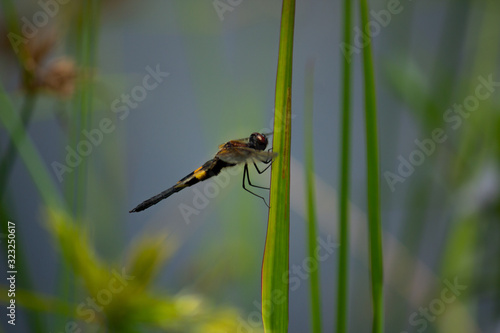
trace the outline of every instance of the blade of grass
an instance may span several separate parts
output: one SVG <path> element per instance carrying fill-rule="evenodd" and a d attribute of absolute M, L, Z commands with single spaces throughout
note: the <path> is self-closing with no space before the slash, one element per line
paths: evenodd
<path fill-rule="evenodd" d="M 27 127 L 31 121 L 37 96 L 33 88 L 34 74 L 32 69 L 27 65 L 29 57 L 25 43 L 11 45 L 16 56 L 21 70 L 22 86 L 26 92 L 21 110 L 21 122 L 16 130 L 15 136 L 21 136 L 25 135 Z M 0 166 L 0 200 L 7 189 L 7 185 L 10 173 L 17 157 L 17 151 L 12 140 L 8 144 L 6 151 L 2 158 Z M 14 40 L 22 35 L 16 8 L 13 2 L 9 0 L 3 0 L 1 1 L 4 12 L 4 15 L 8 30 L 7 36 L 14 44 Z"/>
<path fill-rule="evenodd" d="M 34 77 L 33 69 L 28 65 L 30 56 L 25 43 L 19 43 L 19 39 L 23 38 L 23 34 L 21 30 L 21 26 L 18 18 L 20 17 L 12 0 L 1 0 L 1 4 L 4 12 L 4 16 L 7 26 L 8 31 L 7 36 L 15 54 L 22 70 L 23 87 L 31 87 Z"/>
<path fill-rule="evenodd" d="M 46 206 L 62 209 L 64 205 L 56 186 L 51 178 L 47 169 L 30 138 L 25 134 L 23 130 L 19 130 L 23 126 L 20 118 L 14 110 L 10 100 L 3 90 L 3 86 L 0 83 L 0 108 L 3 112 L 0 112 L 0 122 L 10 136 L 10 139 L 29 173 L 42 199 Z M 38 314 L 34 315 L 29 311 L 30 324 L 33 332 L 40 332 L 44 331 L 44 325 Z M 16 244 L 18 244 L 18 265 L 26 262 L 24 254 L 24 249 L 21 235 L 17 235 L 18 239 Z M 20 280 L 21 286 L 23 285 L 31 289 L 31 282 L 28 275 L 22 274 Z M 3 207 L 0 211 L 1 216 L 6 217 L 7 213 Z M 4 230 L 6 222 L 1 227 L 5 234 Z M 5 217 L 2 221 L 8 221 Z"/>
<path fill-rule="evenodd" d="M 4 126 L 33 180 L 37 189 L 46 205 L 59 208 L 63 208 L 63 202 L 55 185 L 46 167 L 29 137 L 26 137 L 23 132 L 16 130 L 22 127 L 21 121 L 18 115 L 14 110 L 12 105 L 8 97 L 5 93 L 0 83 L 0 106 L 2 110 L 0 113 L 0 121 Z"/>
<path fill-rule="evenodd" d="M 92 122 L 93 77 L 96 56 L 98 37 L 97 29 L 100 15 L 100 2 L 96 0 L 85 1 L 80 4 L 76 34 L 76 50 L 77 60 L 79 64 L 84 70 L 85 75 L 77 92 L 73 101 L 74 112 L 73 112 L 71 140 L 74 147 L 82 140 L 82 130 L 88 130 Z M 78 217 L 84 214 L 87 193 L 86 189 L 88 172 L 88 167 L 89 159 L 84 159 L 75 171 L 72 187 L 68 193 L 72 196 L 72 203 L 75 214 Z"/>
<path fill-rule="evenodd" d="M 29 290 L 34 290 L 33 275 L 27 259 L 30 255 L 27 255 L 26 246 L 27 242 L 24 233 L 20 232 L 17 232 L 15 241 L 16 249 L 16 267 L 22 267 L 22 274 L 17 275 L 16 280 L 16 286 L 18 289 Z M 39 333 L 47 332 L 48 328 L 43 318 L 41 313 L 26 309 L 23 309 L 26 316 L 25 324 L 29 326 L 29 331 Z M 19 221 L 15 216 L 13 212 L 13 208 L 6 202 L 8 198 L 4 198 L 0 208 L 0 231 L 2 235 L 8 235 L 8 221 L 17 222 L 21 223 L 26 221 Z M 5 251 L 5 257 L 7 257 L 7 248 L 6 246 L 1 250 Z M 16 289 L 16 303 L 18 300 Z M 6 292 L 4 296 L 8 296 Z"/>
<path fill-rule="evenodd" d="M 81 131 L 90 129 L 92 117 L 93 81 L 94 67 L 96 55 L 97 30 L 100 14 L 99 16 L 100 0 L 88 0 L 80 3 L 78 8 L 75 36 L 76 43 L 75 43 L 77 63 L 83 70 L 84 75 L 73 99 L 73 109 L 70 116 L 70 146 L 75 147 L 83 140 Z M 87 183 L 89 158 L 82 158 L 82 161 L 75 170 L 74 174 L 74 178 L 69 180 L 66 184 L 66 197 L 72 208 L 75 223 L 82 223 L 87 220 L 83 219 L 85 212 L 87 193 Z M 74 273 L 67 262 L 63 262 L 60 268 L 59 276 L 58 291 L 61 296 L 68 302 L 72 302 L 76 299 L 77 291 L 77 287 L 74 281 Z M 67 322 L 72 318 L 57 317 L 58 322 L 57 325 L 63 325 Z"/>
<path fill-rule="evenodd" d="M 15 162 L 17 157 L 17 151 L 14 142 L 10 140 L 7 147 L 6 151 L 2 158 L 0 165 L 0 199 L 2 199 L 8 187 L 8 182 L 10 173 Z M 13 136 L 18 137 L 21 141 L 22 137 L 26 135 L 27 128 L 29 124 L 35 107 L 36 95 L 28 92 L 24 98 L 24 99 L 20 114 L 21 114 L 21 121 L 17 124 L 20 126 L 13 130 L 15 131 Z"/>
<path fill-rule="evenodd" d="M 351 60 L 348 56 L 344 54 L 342 66 L 342 93 L 341 148 L 340 192 L 339 213 L 339 238 L 340 242 L 339 255 L 338 281 L 337 296 L 337 333 L 347 333 L 348 307 L 348 300 L 347 298 L 349 286 L 348 282 L 349 272 L 349 190 L 350 168 L 350 126 L 351 118 L 350 114 L 351 110 Z M 345 45 L 349 45 L 351 38 L 352 6 L 350 0 L 344 0 L 344 14 L 343 41 Z"/>
<path fill-rule="evenodd" d="M 272 166 L 269 217 L 262 271 L 262 315 L 265 332 L 288 332 L 288 297 L 289 235 L 290 189 L 290 158 L 291 136 L 291 93 L 295 4 L 295 0 L 284 0 L 282 10 L 276 89 L 273 143 L 273 148 L 278 155 Z"/>
<path fill-rule="evenodd" d="M 9 178 L 11 172 L 19 153 L 18 147 L 22 144 L 27 133 L 27 129 L 31 121 L 35 107 L 37 96 L 35 88 L 33 67 L 28 66 L 29 54 L 25 43 L 17 44 L 17 39 L 23 36 L 18 18 L 19 18 L 14 2 L 10 0 L 2 0 L 1 2 L 8 31 L 7 36 L 16 55 L 21 73 L 22 88 L 26 91 L 20 113 L 20 121 L 16 120 L 17 114 L 6 114 L 4 120 L 11 118 L 13 128 L 7 129 L 11 137 L 9 141 L 5 152 L 0 163 L 0 201 L 3 201 L 0 210 L 1 221 L 7 221 L 13 218 L 12 208 L 4 201 L 8 199 L 4 196 L 7 191 Z M 24 250 L 23 234 L 19 233 L 16 239 L 17 250 L 16 255 L 18 266 L 24 267 L 24 274 L 19 275 L 19 286 L 28 290 L 33 290 L 33 284 L 29 271 Z M 26 310 L 27 324 L 32 332 L 41 332 L 48 331 L 40 313 Z M 4 92 L 2 87 L 0 87 L 0 109 L 4 112 L 8 112 L 12 111 L 12 106 L 10 101 Z M 2 234 L 7 234 L 7 224 L 3 223 L 1 229 Z M 57 197 L 57 192 L 51 194 Z M 5 123 L 6 128 L 9 125 Z"/>
<path fill-rule="evenodd" d="M 370 41 L 363 49 L 363 61 L 365 104 L 365 118 L 366 138 L 367 160 L 367 180 L 368 212 L 370 255 L 373 311 L 374 314 L 372 332 L 376 333 L 383 333 L 383 269 L 382 242 L 380 213 L 379 164 L 377 127 L 376 98 L 374 74 L 371 43 L 371 38 L 369 29 L 365 29 L 365 33 L 369 35 Z M 360 0 L 361 27 L 369 27 L 369 13 L 367 0 Z"/>
<path fill-rule="evenodd" d="M 306 68 L 305 100 L 304 117 L 305 172 L 306 192 L 306 202 L 308 221 L 308 238 L 307 236 L 309 258 L 312 260 L 311 267 L 317 267 L 311 270 L 310 275 L 310 286 L 312 333 L 321 333 L 321 310 L 319 272 L 320 261 L 319 260 L 319 254 L 316 250 L 318 245 L 317 242 L 317 221 L 315 207 L 314 165 L 313 138 L 313 122 L 314 88 L 314 61 L 309 61 Z"/>

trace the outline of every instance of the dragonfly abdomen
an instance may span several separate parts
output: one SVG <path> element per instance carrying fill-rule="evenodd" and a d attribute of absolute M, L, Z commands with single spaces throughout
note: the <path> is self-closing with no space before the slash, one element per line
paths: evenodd
<path fill-rule="evenodd" d="M 183 188 L 174 186 L 157 195 L 150 198 L 144 201 L 137 206 L 128 213 L 138 212 L 146 209 L 156 204 L 160 201 L 164 199 L 181 190 Z"/>
<path fill-rule="evenodd" d="M 223 168 L 236 165 L 229 163 L 223 161 L 217 157 L 208 161 L 202 166 L 197 169 L 179 181 L 175 186 L 182 187 L 182 188 L 191 186 L 201 181 L 203 181 L 219 174 Z"/>
<path fill-rule="evenodd" d="M 217 157 L 208 161 L 202 166 L 189 174 L 183 178 L 174 186 L 147 200 L 146 200 L 129 212 L 138 212 L 146 209 L 162 200 L 167 198 L 173 194 L 180 191 L 185 188 L 193 185 L 201 181 L 203 181 L 219 174 L 223 168 L 236 165 L 235 164 L 227 163 Z"/>

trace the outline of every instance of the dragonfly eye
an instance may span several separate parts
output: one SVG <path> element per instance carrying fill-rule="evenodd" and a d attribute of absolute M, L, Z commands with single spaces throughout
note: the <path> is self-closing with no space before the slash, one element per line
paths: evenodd
<path fill-rule="evenodd" d="M 250 137 L 250 143 L 255 149 L 260 150 L 264 150 L 267 146 L 268 142 L 267 138 L 264 134 L 258 133 L 252 133 Z"/>

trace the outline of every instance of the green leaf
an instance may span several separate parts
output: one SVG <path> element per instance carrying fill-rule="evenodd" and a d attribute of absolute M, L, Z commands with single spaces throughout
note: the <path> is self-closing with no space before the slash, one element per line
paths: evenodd
<path fill-rule="evenodd" d="M 338 278 L 337 301 L 337 333 L 343 333 L 347 332 L 348 311 L 348 304 L 349 250 L 349 190 L 350 168 L 351 105 L 351 59 L 344 54 L 342 66 L 342 105 L 341 136 L 342 134 L 341 147 L 341 154 L 339 213 L 339 238 L 340 242 L 339 253 Z M 343 42 L 347 45 L 351 40 L 352 10 L 352 4 L 350 0 L 344 0 L 344 13 Z"/>
<path fill-rule="evenodd" d="M 308 221 L 308 230 L 307 234 L 308 250 L 308 255 L 311 262 L 311 267 L 317 267 L 311 270 L 310 275 L 310 288 L 312 332 L 317 333 L 321 332 L 321 310 L 319 272 L 320 261 L 319 254 L 316 250 L 318 246 L 317 239 L 317 223 L 315 202 L 314 170 L 313 115 L 314 83 L 314 62 L 310 61 L 307 65 L 306 70 L 306 83 L 304 117 L 305 168 L 306 194 L 306 202 Z"/>
<path fill-rule="evenodd" d="M 3 112 L 0 112 L 0 121 L 5 128 L 11 139 L 34 182 L 36 187 L 40 194 L 43 200 L 48 206 L 61 208 L 63 205 L 60 195 L 53 181 L 50 176 L 48 171 L 32 141 L 25 134 L 23 130 L 18 130 L 24 128 L 20 118 L 14 110 L 10 100 L 0 84 L 0 108 Z"/>
<path fill-rule="evenodd" d="M 290 201 L 290 158 L 291 136 L 291 94 L 295 1 L 291 0 L 284 0 L 282 11 L 278 65 L 276 86 L 273 149 L 278 155 L 272 166 L 271 180 L 270 207 L 266 243 L 262 271 L 262 313 L 265 332 L 287 332 L 288 326 L 288 278 L 289 256 L 289 223 Z"/>
<path fill-rule="evenodd" d="M 73 272 L 77 275 L 82 276 L 87 289 L 92 294 L 96 294 L 109 281 L 109 273 L 105 265 L 98 258 L 94 250 L 89 243 L 88 234 L 84 228 L 80 227 L 78 223 L 69 215 L 63 211 L 55 209 L 48 209 L 46 215 L 47 227 L 57 241 L 57 247 Z"/>
<path fill-rule="evenodd" d="M 141 237 L 131 250 L 127 266 L 127 271 L 131 275 L 135 277 L 134 281 L 138 286 L 139 288 L 143 288 L 151 283 L 162 266 L 170 257 L 174 252 L 177 247 L 177 241 L 165 233 L 156 233 L 158 234 Z"/>
<path fill-rule="evenodd" d="M 382 245 L 380 210 L 379 165 L 377 122 L 376 97 L 371 41 L 370 35 L 370 41 L 363 49 L 363 64 L 364 78 L 365 100 L 365 112 L 367 160 L 367 179 L 368 213 L 370 254 L 372 293 L 373 311 L 374 315 L 373 322 L 373 332 L 378 333 L 383 332 L 384 325 L 383 320 L 383 268 Z M 369 27 L 369 12 L 367 0 L 360 0 L 361 22 L 361 26 L 365 27 Z M 369 30 L 364 32 L 370 34 Z"/>

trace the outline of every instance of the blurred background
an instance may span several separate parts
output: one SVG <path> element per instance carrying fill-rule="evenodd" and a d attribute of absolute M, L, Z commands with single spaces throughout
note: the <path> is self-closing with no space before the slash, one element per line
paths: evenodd
<path fill-rule="evenodd" d="M 7 258 L 7 220 L 16 224 L 16 326 L 9 325 L 3 314 L 0 329 L 5 332 L 260 332 L 260 274 L 266 234 L 267 206 L 241 189 L 241 168 L 185 190 L 141 213 L 128 214 L 135 205 L 167 188 L 215 155 L 218 144 L 256 132 L 271 132 L 281 8 L 281 1 L 77 1 L 1 1 L 0 25 L 0 117 L 1 255 Z M 500 332 L 500 21 L 500 3 L 494 0 L 402 1 L 370 1 L 378 107 L 385 278 L 385 332 Z M 367 41 L 356 18 L 352 42 L 341 45 L 341 1 L 297 1 L 295 29 L 292 108 L 292 164 L 290 250 L 290 332 L 310 332 L 309 273 L 307 262 L 303 156 L 304 82 L 306 63 L 314 60 L 314 126 L 316 193 L 318 218 L 323 329 L 331 333 L 335 326 L 337 263 L 337 195 L 339 172 L 339 101 L 341 56 L 349 56 L 354 67 L 350 288 L 349 332 L 368 332 L 371 328 L 370 276 L 367 249 L 365 144 L 360 53 Z M 0 300 L 7 307 L 9 284 L 3 279 Z M 252 174 L 252 182 L 267 185 L 269 174 Z M 6 259 L 1 261 L 1 271 L 8 271 Z"/>

